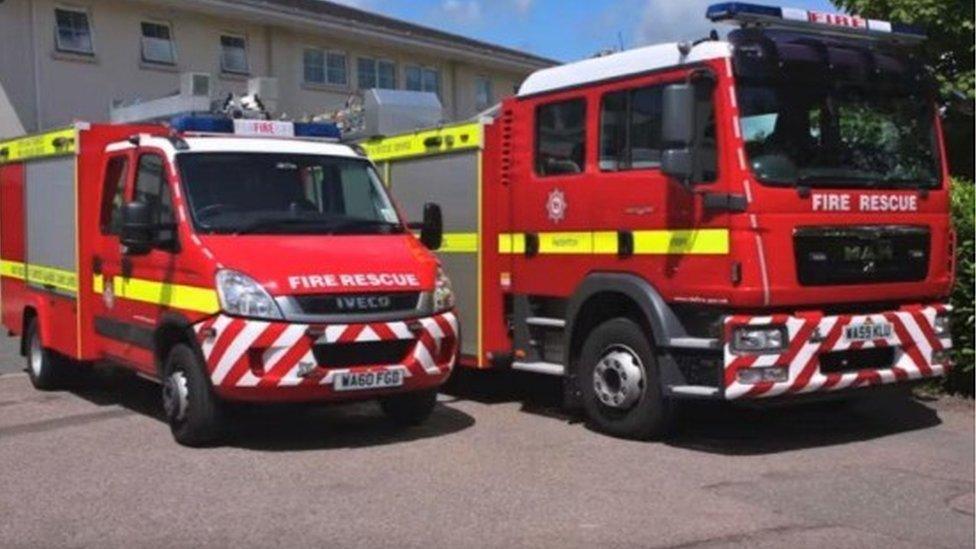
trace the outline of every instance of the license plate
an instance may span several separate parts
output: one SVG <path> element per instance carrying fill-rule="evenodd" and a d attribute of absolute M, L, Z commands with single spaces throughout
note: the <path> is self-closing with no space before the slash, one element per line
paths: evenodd
<path fill-rule="evenodd" d="M 879 339 L 886 339 L 892 335 L 892 325 L 887 322 L 865 322 L 848 325 L 844 329 L 844 338 L 848 341 L 869 341 Z"/>
<path fill-rule="evenodd" d="M 404 381 L 404 375 L 402 370 L 384 370 L 382 371 L 354 372 L 345 372 L 337 375 L 334 382 L 334 390 L 339 391 L 351 391 L 398 387 L 403 385 Z"/>

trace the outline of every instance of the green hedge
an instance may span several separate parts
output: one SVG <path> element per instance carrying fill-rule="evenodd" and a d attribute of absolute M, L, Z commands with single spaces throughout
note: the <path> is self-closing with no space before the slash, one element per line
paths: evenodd
<path fill-rule="evenodd" d="M 974 392 L 974 316 L 974 249 L 974 211 L 976 207 L 974 203 L 974 182 L 969 180 L 957 179 L 953 181 L 952 196 L 952 213 L 957 236 L 956 258 L 957 256 L 956 283 L 951 298 L 953 309 L 953 337 L 956 367 L 943 383 L 946 391 L 972 396 Z"/>

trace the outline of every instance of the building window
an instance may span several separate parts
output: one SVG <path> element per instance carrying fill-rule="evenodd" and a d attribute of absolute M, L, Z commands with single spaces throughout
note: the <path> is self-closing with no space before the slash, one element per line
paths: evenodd
<path fill-rule="evenodd" d="M 490 79 L 482 76 L 475 77 L 475 99 L 476 109 L 479 111 L 483 111 L 494 104 L 493 92 L 492 87 L 492 83 Z"/>
<path fill-rule="evenodd" d="M 311 84 L 327 84 L 341 86 L 345 86 L 347 82 L 346 55 L 339 52 L 332 52 L 316 48 L 305 48 L 303 58 L 304 82 Z"/>
<path fill-rule="evenodd" d="M 541 176 L 564 175 L 582 173 L 585 161 L 586 123 L 586 103 L 582 98 L 539 106 L 536 111 L 536 134 L 535 157 L 536 173 Z"/>
<path fill-rule="evenodd" d="M 357 73 L 358 87 L 361 89 L 380 88 L 385 89 L 396 89 L 396 66 L 394 62 L 387 60 L 378 60 L 371 58 L 361 57 L 357 59 Z"/>
<path fill-rule="evenodd" d="M 599 165 L 602 170 L 620 170 L 653 168 L 659 165 L 661 156 L 662 104 L 663 86 L 652 86 L 610 93 L 603 97 L 601 112 L 600 133 L 600 156 Z"/>
<path fill-rule="evenodd" d="M 431 68 L 416 66 L 407 66 L 405 70 L 406 78 L 405 86 L 407 90 L 431 92 L 440 94 L 440 75 L 438 70 Z"/>
<path fill-rule="evenodd" d="M 228 73 L 245 74 L 249 73 L 247 54 L 247 47 L 246 40 L 243 36 L 227 35 L 221 35 L 220 39 L 221 51 L 221 70 Z"/>
<path fill-rule="evenodd" d="M 62 8 L 55 8 L 56 22 L 56 47 L 58 51 L 88 55 L 94 55 L 94 49 L 89 16 L 86 11 Z"/>
<path fill-rule="evenodd" d="M 142 44 L 142 51 L 141 49 L 142 60 L 146 62 L 173 65 L 175 64 L 175 47 L 172 38 L 172 33 L 171 28 L 168 24 L 153 22 L 141 22 Z"/>

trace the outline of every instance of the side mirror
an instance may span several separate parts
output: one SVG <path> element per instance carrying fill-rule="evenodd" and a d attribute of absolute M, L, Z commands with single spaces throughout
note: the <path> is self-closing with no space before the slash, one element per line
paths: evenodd
<path fill-rule="evenodd" d="M 690 83 L 671 84 L 663 90 L 662 103 L 663 109 L 662 132 L 662 140 L 666 147 L 662 152 L 661 168 L 664 173 L 677 179 L 685 186 L 689 188 L 694 172 L 694 164 L 696 92 L 695 86 Z"/>
<path fill-rule="evenodd" d="M 421 242 L 430 250 L 436 250 L 441 247 L 443 238 L 443 222 L 441 209 L 439 205 L 434 203 L 425 203 L 423 211 L 423 221 L 420 238 Z"/>
<path fill-rule="evenodd" d="M 147 203 L 140 201 L 134 201 L 123 204 L 121 215 L 122 221 L 120 235 L 120 241 L 126 248 L 126 253 L 130 255 L 140 255 L 148 253 L 155 244 L 155 226 L 153 222 L 153 211 Z"/>

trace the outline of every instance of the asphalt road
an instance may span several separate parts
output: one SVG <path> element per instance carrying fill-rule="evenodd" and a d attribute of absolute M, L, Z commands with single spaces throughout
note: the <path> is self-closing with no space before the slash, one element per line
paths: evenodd
<path fill-rule="evenodd" d="M 558 391 L 552 380 L 530 375 L 463 377 L 424 426 L 397 432 L 371 404 L 326 408 L 286 408 L 237 413 L 233 435 L 224 447 L 196 451 L 176 446 L 161 419 L 156 386 L 128 375 L 104 375 L 64 392 L 36 393 L 23 373 L 0 375 L 0 547 L 182 547 L 208 544 L 241 547 L 722 547 L 744 544 L 760 547 L 974 547 L 974 410 L 971 402 L 954 399 L 931 401 L 883 398 L 846 406 L 819 405 L 761 412 L 703 405 L 685 411 L 678 436 L 668 443 L 640 443 L 609 438 L 591 431 L 555 407 Z M 20 360 L 6 342 L 0 344 L 5 370 L 20 370 Z"/>

